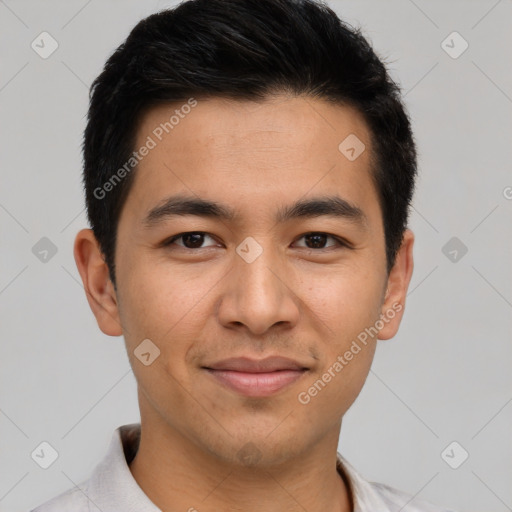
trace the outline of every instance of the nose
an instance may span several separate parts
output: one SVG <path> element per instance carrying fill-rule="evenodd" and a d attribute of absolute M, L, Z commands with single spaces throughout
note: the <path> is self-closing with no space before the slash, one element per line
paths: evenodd
<path fill-rule="evenodd" d="M 278 259 L 271 249 L 266 248 L 258 258 L 250 263 L 237 255 L 232 268 L 227 277 L 225 286 L 222 290 L 217 311 L 219 323 L 227 328 L 247 329 L 253 335 L 264 335 L 274 326 L 290 329 L 297 324 L 300 314 L 300 300 L 294 288 L 292 269 L 286 269 L 282 260 Z"/>

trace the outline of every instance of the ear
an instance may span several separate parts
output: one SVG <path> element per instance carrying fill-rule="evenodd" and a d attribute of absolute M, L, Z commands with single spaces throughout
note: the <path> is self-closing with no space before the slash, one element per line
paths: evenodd
<path fill-rule="evenodd" d="M 83 283 L 89 305 L 96 318 L 99 327 L 103 333 L 112 336 L 119 336 L 124 333 L 121 325 L 116 294 L 109 272 L 98 243 L 91 229 L 83 229 L 76 235 L 74 247 L 74 258 Z"/>
<path fill-rule="evenodd" d="M 413 270 L 413 255 L 414 233 L 409 229 L 405 229 L 402 243 L 396 257 L 394 265 L 389 274 L 387 284 L 387 289 L 381 309 L 381 319 L 384 326 L 379 332 L 377 339 L 387 340 L 393 337 L 398 330 L 405 308 L 405 302 L 408 289 Z"/>

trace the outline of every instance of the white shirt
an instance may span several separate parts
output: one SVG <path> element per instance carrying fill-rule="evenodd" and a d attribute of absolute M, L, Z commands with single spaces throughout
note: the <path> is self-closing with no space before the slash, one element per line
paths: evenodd
<path fill-rule="evenodd" d="M 120 426 L 114 431 L 110 445 L 104 458 L 95 468 L 90 478 L 77 486 L 64 492 L 36 508 L 30 512 L 162 512 L 159 508 L 150 500 L 139 486 L 130 471 L 129 464 L 134 457 L 137 449 L 140 433 L 140 423 Z M 382 484 L 367 481 L 338 453 L 337 469 L 340 474 L 345 473 L 354 502 L 354 512 L 454 512 L 433 505 L 425 501 L 418 500 L 407 494 Z"/>

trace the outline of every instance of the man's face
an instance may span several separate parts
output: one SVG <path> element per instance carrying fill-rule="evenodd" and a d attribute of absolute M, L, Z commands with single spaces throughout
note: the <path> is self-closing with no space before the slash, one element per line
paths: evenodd
<path fill-rule="evenodd" d="M 120 216 L 116 252 L 117 305 L 131 363 L 137 380 L 143 423 L 169 427 L 171 431 L 221 460 L 233 461 L 252 450 L 261 463 L 282 461 L 311 447 L 327 436 L 338 436 L 342 416 L 357 397 L 368 374 L 377 338 L 367 337 L 366 345 L 358 341 L 359 351 L 339 369 L 335 364 L 351 347 L 360 334 L 386 314 L 384 301 L 387 282 L 383 222 L 376 191 L 370 177 L 370 134 L 361 116 L 353 109 L 310 98 L 279 96 L 259 103 L 219 99 L 201 100 L 159 141 L 154 130 L 167 120 L 180 105 L 160 106 L 148 112 L 139 128 L 136 149 L 145 144 L 149 135 L 157 145 L 139 162 L 131 189 Z M 233 218 L 202 215 L 170 215 L 171 208 L 159 208 L 176 195 L 213 202 L 234 213 Z M 297 203 L 338 197 L 359 209 L 362 215 L 332 214 L 328 208 L 314 214 L 278 216 Z M 367 147 L 353 162 L 337 146 L 352 133 Z M 161 351 L 150 365 L 143 364 L 133 353 L 146 338 Z M 274 366 L 258 366 L 258 362 L 276 356 L 289 361 L 273 360 Z M 385 328 L 397 331 L 399 315 Z M 174 235 L 190 233 L 166 245 Z M 307 392 L 316 383 L 316 391 Z"/>

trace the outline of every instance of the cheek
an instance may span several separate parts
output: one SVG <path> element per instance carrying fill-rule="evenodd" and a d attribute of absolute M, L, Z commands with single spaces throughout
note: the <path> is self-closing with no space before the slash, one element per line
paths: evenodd
<path fill-rule="evenodd" d="M 366 347 L 362 347 L 361 352 L 353 356 L 352 360 L 342 365 L 343 369 L 336 371 L 333 365 L 326 369 L 320 378 L 321 381 L 329 381 L 324 383 L 325 385 L 318 383 L 318 379 L 313 385 L 313 389 L 318 389 L 317 395 L 311 398 L 311 406 L 319 411 L 319 415 L 326 419 L 329 418 L 334 422 L 344 415 L 352 405 L 361 392 L 370 370 L 372 360 L 375 349 L 375 343 L 369 343 Z"/>
<path fill-rule="evenodd" d="M 196 338 L 198 311 L 202 304 L 201 299 L 208 289 L 207 284 L 204 289 L 199 288 L 196 281 L 194 286 L 188 286 L 187 279 L 174 272 L 170 272 L 154 265 L 147 269 L 141 267 L 137 269 L 132 267 L 129 275 L 120 277 L 119 282 L 123 282 L 123 287 L 120 291 L 120 312 L 122 323 L 125 328 L 124 336 L 129 358 L 138 382 L 147 398 L 157 409 L 162 404 L 168 402 L 178 406 L 183 406 L 180 386 L 176 385 L 177 380 L 189 388 L 189 379 L 185 366 L 186 353 Z M 147 338 L 158 348 L 158 356 L 147 366 L 137 359 L 138 346 Z"/>
<path fill-rule="evenodd" d="M 304 301 L 309 309 L 320 321 L 330 338 L 337 338 L 335 345 L 343 344 L 349 336 L 355 336 L 366 327 L 373 324 L 378 317 L 380 310 L 380 287 L 375 278 L 371 276 L 369 272 L 355 272 L 352 268 L 350 271 L 337 273 L 331 271 L 328 275 L 311 277 L 315 285 L 309 284 L 304 290 Z"/>
<path fill-rule="evenodd" d="M 211 287 L 208 279 L 192 279 L 181 274 L 179 269 L 154 265 L 137 268 L 132 268 L 129 275 L 124 276 L 123 287 L 121 291 L 121 315 L 130 337 L 134 335 L 158 338 L 167 337 L 175 330 L 179 330 L 189 322 L 194 316 L 194 312 Z"/>
<path fill-rule="evenodd" d="M 307 383 L 309 387 L 317 382 L 315 389 L 311 389 L 312 399 L 320 410 L 332 408 L 332 404 L 336 404 L 335 411 L 346 410 L 360 392 L 370 369 L 376 346 L 376 338 L 371 328 L 379 318 L 380 310 L 380 283 L 370 275 L 365 275 L 353 272 L 349 275 L 342 275 L 324 280 L 316 280 L 317 285 L 307 287 L 307 307 L 319 320 L 318 324 L 324 335 L 319 337 L 318 341 L 322 346 L 322 364 L 314 378 Z"/>
<path fill-rule="evenodd" d="M 168 265 L 159 265 L 154 264 L 131 269 L 130 275 L 124 276 L 123 284 L 120 312 L 123 326 L 127 326 L 124 335 L 132 366 L 145 383 L 145 370 L 134 357 L 134 352 L 143 340 L 150 339 L 158 348 L 159 354 L 153 366 L 147 367 L 159 371 L 151 373 L 153 380 L 165 379 L 157 384 L 156 389 L 160 389 L 162 385 L 176 387 L 174 377 L 188 387 L 191 377 L 187 370 L 191 350 L 195 347 L 203 332 L 205 323 L 211 320 L 213 314 L 212 293 L 221 276 L 213 272 L 208 273 L 198 267 L 192 274 L 189 268 L 186 274 L 175 266 L 171 269 Z M 153 389 L 156 382 L 147 381 L 144 386 Z"/>

